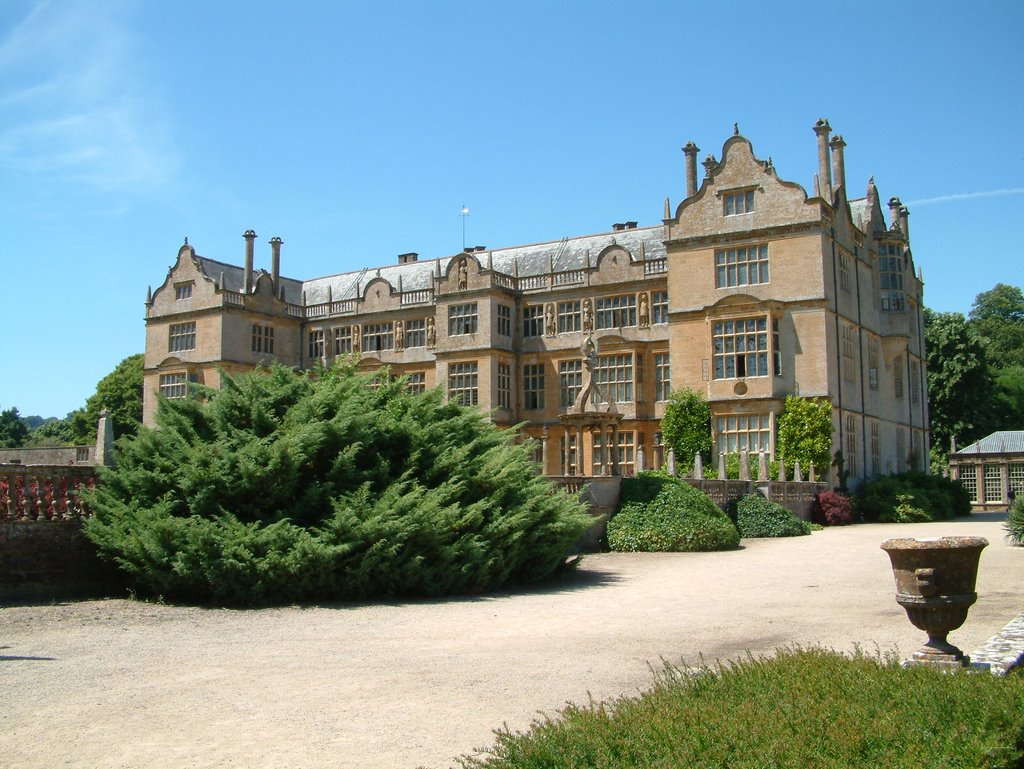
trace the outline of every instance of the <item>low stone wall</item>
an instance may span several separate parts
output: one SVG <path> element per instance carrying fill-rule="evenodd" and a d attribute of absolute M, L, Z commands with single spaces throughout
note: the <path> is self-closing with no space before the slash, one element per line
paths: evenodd
<path fill-rule="evenodd" d="M 99 561 L 94 547 L 82 533 L 82 522 L 89 514 L 80 497 L 80 490 L 94 485 L 96 469 L 91 467 L 28 466 L 0 465 L 0 599 L 46 598 L 51 599 L 67 595 L 83 595 L 109 591 L 115 582 L 113 572 Z"/>
<path fill-rule="evenodd" d="M 110 591 L 116 583 L 111 569 L 100 562 L 93 544 L 83 535 L 80 521 L 37 520 L 33 521 L 0 521 L 0 599 L 5 600 L 38 597 L 55 598 L 67 595 L 97 594 Z"/>
<path fill-rule="evenodd" d="M 685 478 L 686 482 L 705 493 L 724 510 L 730 503 L 750 494 L 759 492 L 768 499 L 790 509 L 795 515 L 804 520 L 811 520 L 815 495 L 830 490 L 829 484 L 817 482 L 775 481 L 766 482 Z"/>

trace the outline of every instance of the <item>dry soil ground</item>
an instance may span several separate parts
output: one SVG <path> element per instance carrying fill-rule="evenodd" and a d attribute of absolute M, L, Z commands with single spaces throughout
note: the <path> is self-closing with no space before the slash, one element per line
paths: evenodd
<path fill-rule="evenodd" d="M 860 647 L 910 653 L 923 640 L 894 601 L 894 581 L 880 542 L 892 536 L 982 535 L 991 543 L 982 556 L 978 587 L 980 598 L 964 627 L 949 639 L 970 652 L 1023 610 L 1024 550 L 1005 544 L 1000 515 L 942 523 L 898 526 L 876 524 L 825 530 L 804 538 L 744 541 L 742 551 L 708 554 L 604 554 L 588 556 L 572 581 L 543 590 L 440 601 L 236 611 L 167 606 L 120 600 L 0 607 L 0 766 L 105 769 L 155 767 L 448 767 L 458 755 L 489 743 L 493 727 L 525 728 L 539 712 L 553 713 L 568 702 L 635 693 L 645 688 L 660 660 L 691 663 L 771 652 L 781 645 L 818 644 L 842 650 Z"/>

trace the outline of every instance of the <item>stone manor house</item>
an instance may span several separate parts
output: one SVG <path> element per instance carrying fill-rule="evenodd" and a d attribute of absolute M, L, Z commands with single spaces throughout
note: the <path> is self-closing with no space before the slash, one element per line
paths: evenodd
<path fill-rule="evenodd" d="M 499 248 L 474 247 L 457 254 L 421 260 L 416 253 L 400 254 L 394 263 L 304 281 L 281 276 L 281 238 L 270 238 L 270 272 L 254 268 L 255 231 L 246 231 L 243 266 L 200 256 L 186 240 L 162 284 L 146 296 L 145 422 L 152 424 L 158 396 L 185 398 L 190 381 L 218 387 L 221 370 L 233 375 L 274 360 L 300 369 L 342 355 L 356 355 L 363 370 L 386 367 L 416 390 L 441 386 L 449 398 L 486 409 L 500 425 L 524 424 L 549 475 L 586 475 L 633 471 L 641 448 L 647 467 L 666 461 L 659 423 L 671 390 L 690 387 L 705 394 L 712 407 L 715 452 L 763 451 L 775 458 L 776 423 L 787 394 L 828 397 L 834 406 L 834 452 L 841 451 L 851 480 L 925 466 L 929 441 L 922 316 L 922 280 L 911 256 L 907 210 L 895 196 L 888 201 L 888 222 L 872 179 L 863 198 L 848 198 L 842 140 L 823 119 L 816 122 L 817 168 L 811 196 L 801 185 L 781 178 L 771 160 L 760 160 L 738 128 L 723 146 L 720 159 L 708 154 L 698 182 L 697 145 L 685 146 L 685 196 L 674 206 L 666 199 L 661 224 L 642 227 L 631 221 L 612 225 L 611 231 L 534 244 Z M 583 429 L 568 418 L 591 372 L 614 423 L 609 429 Z"/>

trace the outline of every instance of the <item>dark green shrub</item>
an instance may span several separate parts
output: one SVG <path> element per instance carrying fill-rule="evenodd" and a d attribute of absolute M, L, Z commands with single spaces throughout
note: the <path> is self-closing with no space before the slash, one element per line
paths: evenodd
<path fill-rule="evenodd" d="M 198 602 L 239 605 L 473 592 L 543 579 L 564 568 L 569 547 L 591 522 L 580 504 L 539 476 L 527 445 L 516 445 L 514 432 L 497 429 L 479 411 L 445 403 L 438 391 L 412 396 L 401 380 L 357 374 L 350 363 L 306 377 L 279 366 L 235 379 L 225 376 L 221 391 L 202 390 L 203 400 L 160 401 L 156 430 L 145 429 L 120 445 L 117 469 L 106 471 L 90 502 L 96 514 L 85 529 L 104 557 L 119 565 L 139 593 Z"/>
<path fill-rule="evenodd" d="M 909 495 L 911 505 L 924 511 L 931 520 L 941 520 L 969 515 L 971 510 L 969 494 L 960 482 L 938 476 L 915 472 L 909 472 L 886 476 L 863 483 L 853 495 L 854 511 L 859 519 L 867 521 L 895 522 L 897 507 L 900 503 L 899 495 Z"/>
<path fill-rule="evenodd" d="M 623 479 L 621 495 L 622 505 L 608 523 L 607 538 L 610 549 L 621 551 L 662 551 L 685 552 L 723 550 L 737 547 L 740 538 L 731 521 L 708 496 L 681 480 L 661 473 L 642 473 L 635 478 Z"/>
<path fill-rule="evenodd" d="M 741 536 L 745 538 L 801 536 L 811 533 L 809 523 L 800 519 L 786 507 L 770 501 L 759 494 L 752 494 L 741 498 L 736 506 L 736 526 Z"/>
<path fill-rule="evenodd" d="M 1013 543 L 1017 545 L 1024 545 L 1024 496 L 1018 495 L 1009 508 L 1008 520 L 1005 526 L 1008 533 L 1007 538 Z"/>
<path fill-rule="evenodd" d="M 570 705 L 555 718 L 538 719 L 526 733 L 497 730 L 497 742 L 486 757 L 461 759 L 464 769 L 555 769 L 559 768 L 648 769 L 655 767 L 728 767 L 732 769 L 906 769 L 924 767 L 1015 769 L 1024 765 L 1024 676 L 997 677 L 967 673 L 950 674 L 922 667 L 902 669 L 894 657 L 882 661 L 859 654 L 850 659 L 830 650 L 782 650 L 773 658 L 748 659 L 711 670 L 679 670 L 667 665 L 647 694 L 580 706 Z"/>

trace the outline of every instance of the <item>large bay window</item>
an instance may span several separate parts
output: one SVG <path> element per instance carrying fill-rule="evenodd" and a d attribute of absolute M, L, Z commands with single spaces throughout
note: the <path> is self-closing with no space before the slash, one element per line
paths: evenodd
<path fill-rule="evenodd" d="M 713 344 L 714 378 L 719 379 L 769 376 L 767 317 L 745 319 L 714 322 L 713 328 Z"/>

